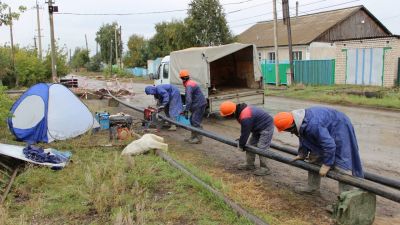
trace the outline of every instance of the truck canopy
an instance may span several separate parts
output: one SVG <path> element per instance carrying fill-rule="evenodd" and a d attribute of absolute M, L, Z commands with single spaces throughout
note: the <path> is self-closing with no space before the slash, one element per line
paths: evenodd
<path fill-rule="evenodd" d="M 170 71 L 171 78 L 170 83 L 176 86 L 182 86 L 182 82 L 179 76 L 180 70 L 188 70 L 190 74 L 191 79 L 195 81 L 205 93 L 206 97 L 208 97 L 207 89 L 211 84 L 211 79 L 218 86 L 219 84 L 243 87 L 254 89 L 259 89 L 260 87 L 260 79 L 263 76 L 262 73 L 257 51 L 256 46 L 251 44 L 246 44 L 235 43 L 226 45 L 207 47 L 195 47 L 177 51 L 171 52 Z"/>

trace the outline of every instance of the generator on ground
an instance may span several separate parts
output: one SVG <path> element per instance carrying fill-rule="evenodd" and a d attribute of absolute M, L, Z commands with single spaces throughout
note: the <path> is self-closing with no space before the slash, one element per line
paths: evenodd
<path fill-rule="evenodd" d="M 144 111 L 144 121 L 142 122 L 142 126 L 146 126 L 147 123 L 147 126 L 152 126 L 156 128 L 157 130 L 164 126 L 165 121 L 157 118 L 158 109 L 148 106 Z"/>
<path fill-rule="evenodd" d="M 132 127 L 132 117 L 128 115 L 122 114 L 124 113 L 118 113 L 120 114 L 110 116 L 109 119 L 110 129 L 109 127 L 110 133 L 110 139 L 125 139 L 129 137 L 130 135 L 130 130 Z"/>

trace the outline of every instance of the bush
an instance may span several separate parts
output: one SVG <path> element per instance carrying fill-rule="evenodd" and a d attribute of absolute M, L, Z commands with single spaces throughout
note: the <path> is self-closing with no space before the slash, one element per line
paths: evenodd
<path fill-rule="evenodd" d="M 1 85 L 0 86 L 0 128 L 2 129 L 7 127 L 7 120 L 9 112 L 13 104 L 13 102 L 8 96 L 6 92 L 7 88 Z"/>

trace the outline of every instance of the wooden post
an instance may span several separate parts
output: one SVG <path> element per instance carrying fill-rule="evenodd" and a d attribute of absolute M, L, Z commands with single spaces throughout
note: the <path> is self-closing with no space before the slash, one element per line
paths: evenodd
<path fill-rule="evenodd" d="M 55 43 L 54 32 L 53 15 L 53 11 L 52 13 L 49 9 L 50 30 L 51 36 L 51 50 L 52 68 L 52 76 L 53 78 L 57 77 L 56 64 L 56 57 L 55 50 L 56 52 Z M 48 0 L 49 8 L 52 7 L 52 0 Z"/>
<path fill-rule="evenodd" d="M 117 35 L 116 30 L 117 32 L 117 26 L 115 26 L 115 46 L 116 60 L 116 65 L 118 65 L 118 48 L 117 45 L 118 47 Z M 117 67 L 118 69 L 118 66 Z"/>
<path fill-rule="evenodd" d="M 274 36 L 275 54 L 275 61 L 276 79 L 276 86 L 277 88 L 280 84 L 279 77 L 279 62 L 278 45 L 278 36 L 277 31 L 278 27 L 277 22 L 276 2 L 276 0 L 273 0 L 273 4 L 274 20 Z"/>
<path fill-rule="evenodd" d="M 13 43 L 13 39 L 12 24 L 12 20 L 11 7 L 9 7 L 10 21 L 10 27 L 11 43 L 11 50 L 12 56 L 13 70 L 16 77 L 15 86 L 18 87 L 18 78 L 15 72 L 16 72 L 15 65 L 14 54 Z"/>
<path fill-rule="evenodd" d="M 112 39 L 110 39 L 110 74 L 112 77 L 112 43 L 113 43 Z"/>
<path fill-rule="evenodd" d="M 36 3 L 37 15 L 38 28 L 38 32 L 39 48 L 39 58 L 42 59 L 42 53 L 41 38 L 40 27 L 39 12 L 39 7 L 38 2 Z"/>
<path fill-rule="evenodd" d="M 85 33 L 85 37 L 86 43 L 87 51 L 89 62 L 87 70 L 89 71 L 90 63 L 90 57 L 88 49 L 87 35 Z"/>
<path fill-rule="evenodd" d="M 287 17 L 283 19 L 286 21 L 288 36 L 289 55 L 290 63 L 291 82 L 292 85 L 294 82 L 294 78 L 293 61 L 292 46 L 291 27 L 290 20 L 289 5 L 288 0 L 282 0 L 282 4 L 284 13 L 283 14 Z"/>

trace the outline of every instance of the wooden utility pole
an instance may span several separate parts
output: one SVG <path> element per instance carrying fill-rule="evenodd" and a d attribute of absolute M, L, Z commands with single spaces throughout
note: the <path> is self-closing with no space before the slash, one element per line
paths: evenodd
<path fill-rule="evenodd" d="M 296 24 L 299 23 L 299 3 L 300 2 L 296 1 Z"/>
<path fill-rule="evenodd" d="M 56 76 L 57 78 L 56 63 L 56 57 L 55 50 L 56 52 L 55 45 L 54 30 L 53 17 L 53 13 L 52 0 L 49 0 L 48 2 L 50 23 L 51 41 L 51 46 L 52 70 L 52 74 L 53 80 Z"/>
<path fill-rule="evenodd" d="M 116 60 L 116 65 L 118 65 L 118 52 L 117 45 L 118 47 L 117 35 L 117 31 L 116 33 L 117 29 L 117 26 L 115 26 L 115 46 Z"/>
<path fill-rule="evenodd" d="M 72 57 L 71 50 L 70 48 L 70 68 L 72 68 L 72 58 L 71 55 Z"/>
<path fill-rule="evenodd" d="M 275 61 L 276 79 L 276 86 L 277 88 L 280 84 L 279 77 L 279 60 L 278 47 L 278 43 L 277 24 L 277 19 L 276 4 L 276 0 L 273 0 L 273 4 L 274 22 L 274 36 L 275 54 Z"/>
<path fill-rule="evenodd" d="M 37 1 L 36 3 L 37 15 L 38 31 L 39 48 L 39 58 L 42 59 L 42 53 L 41 38 L 40 20 L 39 17 L 39 6 Z"/>
<path fill-rule="evenodd" d="M 113 42 L 111 37 L 110 42 L 111 40 L 110 45 L 110 75 L 112 75 L 112 46 Z"/>
<path fill-rule="evenodd" d="M 36 51 L 37 49 L 36 40 L 36 36 L 34 36 L 34 45 Z"/>
<path fill-rule="evenodd" d="M 89 62 L 88 68 L 87 68 L 89 72 L 90 58 L 88 48 L 87 36 L 85 33 L 85 37 L 86 43 L 87 51 Z"/>
<path fill-rule="evenodd" d="M 15 67 L 14 53 L 13 44 L 13 39 L 12 24 L 12 20 L 11 7 L 9 7 L 10 23 L 10 27 L 11 43 L 11 50 L 12 56 L 13 70 L 15 74 L 16 77 L 15 86 L 18 87 L 18 78 Z"/>
<path fill-rule="evenodd" d="M 120 47 L 119 46 L 120 52 L 120 68 L 122 71 L 122 30 L 120 25 L 119 43 Z"/>
<path fill-rule="evenodd" d="M 287 26 L 288 38 L 289 53 L 290 65 L 291 83 L 292 85 L 294 82 L 294 78 L 293 61 L 292 46 L 291 29 L 290 20 L 289 5 L 288 0 L 282 0 L 283 14 L 283 19 Z"/>

